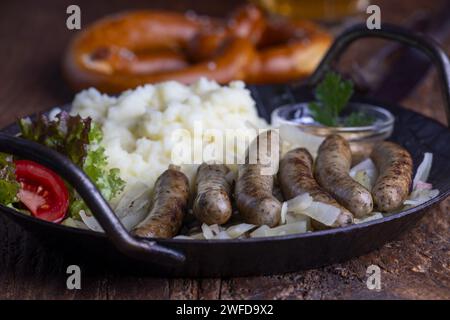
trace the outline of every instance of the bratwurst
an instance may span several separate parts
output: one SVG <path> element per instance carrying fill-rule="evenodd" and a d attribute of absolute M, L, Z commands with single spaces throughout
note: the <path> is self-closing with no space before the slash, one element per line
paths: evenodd
<path fill-rule="evenodd" d="M 152 202 L 152 208 L 149 214 L 133 231 L 135 235 L 143 237 L 170 238 L 176 236 L 180 229 L 187 208 L 189 195 L 189 184 L 188 179 L 177 167 L 171 166 L 167 170 L 160 175 L 155 184 Z"/>
<path fill-rule="evenodd" d="M 372 152 L 371 157 L 379 173 L 378 177 L 372 190 L 373 197 L 376 208 L 381 211 L 386 212 L 392 211 L 401 207 L 403 203 L 406 199 L 409 193 L 412 180 L 412 173 L 413 163 L 410 154 L 402 147 L 392 142 L 384 141 L 376 146 Z"/>
<path fill-rule="evenodd" d="M 315 176 L 320 186 L 328 192 L 342 205 L 353 213 L 357 218 L 362 217 L 373 211 L 373 201 L 371 193 L 360 184 L 350 177 L 349 172 L 352 161 L 352 156 L 349 144 L 344 138 L 338 135 L 329 135 L 322 143 L 319 148 L 315 169 Z"/>
<path fill-rule="evenodd" d="M 271 130 L 260 134 L 251 144 L 247 152 L 246 163 L 239 167 L 235 191 L 235 195 L 237 207 L 245 222 L 257 225 L 266 225 L 273 227 L 279 224 L 281 216 L 281 202 L 273 195 L 274 175 L 278 169 L 279 153 L 279 137 L 276 131 Z"/>
<path fill-rule="evenodd" d="M 353 222 L 353 216 L 347 209 L 343 207 L 331 196 L 319 186 L 313 175 L 313 159 L 310 153 L 304 148 L 297 148 L 286 153 L 280 163 L 278 178 L 283 195 L 286 200 L 288 200 L 305 193 L 309 193 L 313 200 L 331 205 L 340 209 L 341 211 L 338 218 L 332 227 L 339 227 L 348 225 Z M 315 222 L 315 228 L 322 229 L 326 227 Z"/>
<path fill-rule="evenodd" d="M 209 225 L 216 224 L 223 224 L 227 222 L 231 216 L 232 212 L 232 205 L 230 199 L 231 186 L 227 180 L 226 177 L 230 170 L 228 167 L 222 164 L 208 164 L 204 163 L 197 169 L 196 184 L 196 196 L 194 201 L 193 212 L 197 219 Z"/>
<path fill-rule="evenodd" d="M 279 224 L 281 216 L 281 202 L 272 194 L 274 179 L 273 175 L 265 175 L 260 173 L 264 166 L 257 164 L 246 164 L 240 166 L 238 172 L 238 179 L 236 185 L 235 195 L 238 209 L 244 220 L 248 223 L 258 225 L 266 225 L 273 227 Z"/>

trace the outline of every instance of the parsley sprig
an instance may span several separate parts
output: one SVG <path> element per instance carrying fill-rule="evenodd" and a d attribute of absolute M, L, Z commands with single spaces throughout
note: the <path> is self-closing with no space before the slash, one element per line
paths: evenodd
<path fill-rule="evenodd" d="M 316 101 L 309 104 L 309 108 L 315 121 L 316 121 L 326 126 L 334 127 L 343 125 L 346 126 L 363 126 L 373 123 L 374 119 L 370 116 L 361 112 L 353 112 L 345 118 L 341 120 L 340 116 L 347 105 L 354 91 L 353 84 L 350 80 L 343 80 L 339 74 L 332 72 L 328 72 L 325 76 L 321 83 L 319 83 L 315 90 L 315 95 Z"/>

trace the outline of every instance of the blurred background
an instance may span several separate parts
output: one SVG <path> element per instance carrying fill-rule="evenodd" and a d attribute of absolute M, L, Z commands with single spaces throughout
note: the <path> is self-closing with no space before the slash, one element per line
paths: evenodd
<path fill-rule="evenodd" d="M 3 62 L 0 67 L 3 78 L 0 88 L 0 105 L 2 109 L 7 108 L 7 113 L 0 114 L 0 125 L 3 126 L 15 118 L 37 110 L 44 110 L 55 105 L 71 101 L 73 94 L 61 77 L 61 59 L 69 41 L 79 31 L 67 29 L 65 24 L 67 17 L 66 8 L 72 4 L 77 4 L 81 9 L 81 28 L 106 15 L 126 10 L 149 8 L 172 10 L 182 12 L 193 11 L 197 13 L 220 17 L 225 16 L 244 1 L 238 0 L 217 1 L 201 0 L 138 0 L 120 1 L 100 0 L 96 1 L 84 0 L 73 1 L 61 0 L 25 1 L 2 1 L 0 5 L 0 33 L 1 45 L 0 58 Z M 450 2 L 446 0 L 429 1 L 425 0 L 314 0 L 253 0 L 276 14 L 287 15 L 294 18 L 311 18 L 320 22 L 335 34 L 350 24 L 365 20 L 368 15 L 364 12 L 368 4 L 380 5 L 382 23 L 390 22 L 406 26 L 412 30 L 421 30 L 430 33 L 448 49 L 448 17 L 442 17 L 450 12 Z M 343 70 L 355 74 L 356 69 L 363 68 L 366 75 L 363 81 L 368 81 L 374 70 L 382 71 L 378 65 L 384 58 L 394 56 L 387 48 L 384 52 L 378 49 L 386 45 L 384 41 L 365 40 L 357 42 L 343 60 Z"/>

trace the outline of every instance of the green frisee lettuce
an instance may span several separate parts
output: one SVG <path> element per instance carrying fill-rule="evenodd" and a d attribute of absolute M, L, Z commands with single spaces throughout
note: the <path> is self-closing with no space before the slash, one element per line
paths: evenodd
<path fill-rule="evenodd" d="M 9 206 L 18 201 L 17 196 L 20 186 L 16 180 L 15 173 L 15 166 L 12 160 L 12 156 L 0 153 L 0 203 L 6 206 Z"/>

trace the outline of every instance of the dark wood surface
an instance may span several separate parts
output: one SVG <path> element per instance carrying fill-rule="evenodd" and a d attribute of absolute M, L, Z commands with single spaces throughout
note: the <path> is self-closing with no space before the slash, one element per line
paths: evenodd
<path fill-rule="evenodd" d="M 450 225 L 449 214 L 450 198 L 438 206 L 430 210 L 415 228 L 404 234 L 400 238 L 369 254 L 344 263 L 313 270 L 281 275 L 241 278 L 207 279 L 170 279 L 133 276 L 115 273 L 107 269 L 98 270 L 82 269 L 82 290 L 66 290 L 66 267 L 77 262 L 64 259 L 59 253 L 42 246 L 35 238 L 0 215 L 0 299 L 184 299 L 400 299 L 422 299 L 427 298 L 450 299 Z M 66 45 L 75 32 L 65 29 L 66 7 L 74 2 L 65 1 L 2 1 L 0 5 L 0 62 L 1 77 L 0 84 L 0 127 L 4 126 L 19 117 L 71 101 L 73 94 L 66 86 L 60 75 L 60 61 Z M 215 15 L 223 15 L 241 1 L 168 1 L 83 1 L 75 1 L 82 9 L 82 26 L 106 14 L 129 8 L 141 8 L 156 7 L 182 11 L 188 9 Z M 382 21 L 404 24 L 412 17 L 422 14 L 434 14 L 442 8 L 450 8 L 447 1 L 408 0 L 372 1 L 382 8 Z M 410 97 L 402 103 L 408 107 L 441 121 L 445 119 L 435 72 L 430 72 Z M 366 268 L 374 263 L 382 269 L 382 291 L 369 291 L 366 286 Z M 363 62 L 379 44 L 373 42 L 355 47 L 346 59 L 353 64 Z M 450 50 L 450 39 L 444 39 L 443 45 Z"/>

